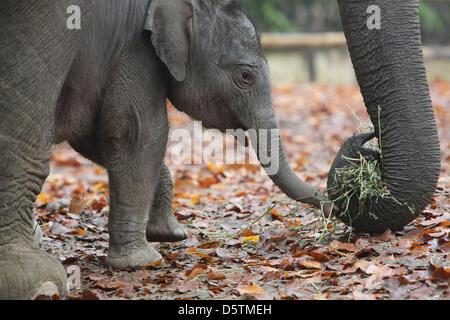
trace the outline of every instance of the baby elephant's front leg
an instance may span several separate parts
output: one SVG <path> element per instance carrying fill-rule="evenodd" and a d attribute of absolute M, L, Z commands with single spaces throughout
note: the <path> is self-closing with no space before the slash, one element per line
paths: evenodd
<path fill-rule="evenodd" d="M 172 204 L 173 192 L 173 185 L 170 171 L 168 167 L 163 163 L 161 170 L 158 186 L 155 195 L 152 207 L 150 211 L 146 234 L 149 241 L 154 242 L 174 242 L 183 240 L 187 238 L 187 233 L 177 220 L 173 212 Z"/>
<path fill-rule="evenodd" d="M 114 268 L 122 269 L 142 267 L 162 259 L 161 255 L 148 244 L 146 237 L 146 227 L 148 219 L 148 214 L 152 201 L 153 196 L 158 180 L 160 165 L 143 158 L 141 154 L 133 157 L 127 157 L 120 159 L 109 169 L 110 191 L 110 205 L 109 228 L 110 239 L 109 244 L 109 251 L 105 262 Z"/>

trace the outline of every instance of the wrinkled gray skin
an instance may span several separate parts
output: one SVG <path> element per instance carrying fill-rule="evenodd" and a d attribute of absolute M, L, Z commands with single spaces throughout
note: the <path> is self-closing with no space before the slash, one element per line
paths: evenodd
<path fill-rule="evenodd" d="M 369 199 L 365 204 L 362 214 L 359 214 L 359 204 L 356 198 L 351 199 L 349 210 L 350 214 L 339 217 L 346 223 L 361 231 L 373 233 L 381 233 L 388 229 L 392 231 L 400 230 L 420 214 L 430 201 L 436 188 L 440 172 L 440 152 L 439 139 L 427 81 L 422 52 L 417 0 L 338 0 L 339 6 L 345 33 L 356 74 L 367 109 L 376 132 L 371 135 L 355 135 L 346 141 L 335 160 L 329 174 L 328 183 L 328 193 L 331 199 L 337 199 L 341 194 L 339 180 L 336 184 L 335 169 L 349 166 L 349 162 L 341 157 L 359 158 L 358 152 L 369 159 L 381 158 L 372 150 L 367 149 L 362 145 L 373 137 L 381 137 L 382 163 L 382 178 L 391 194 L 391 198 L 379 199 Z M 381 30 L 370 30 L 365 26 L 368 18 L 366 12 L 369 5 L 378 5 L 381 9 Z M 382 107 L 380 120 L 378 114 L 378 106 Z M 343 206 L 343 202 L 338 202 L 338 206 Z"/>
<path fill-rule="evenodd" d="M 163 161 L 168 136 L 168 122 L 165 102 L 168 97 L 176 107 L 197 119 L 201 119 L 206 127 L 224 129 L 276 129 L 277 125 L 272 105 L 269 71 L 253 27 L 236 2 L 227 0 L 153 0 L 149 6 L 148 0 L 125 1 L 121 0 L 68 0 L 57 1 L 45 0 L 2 0 L 0 4 L 0 142 L 0 272 L 0 298 L 33 298 L 40 294 L 67 293 L 65 270 L 59 262 L 39 249 L 33 234 L 33 203 L 49 171 L 50 145 L 66 140 L 82 154 L 107 168 L 110 182 L 109 250 L 106 263 L 118 269 L 141 267 L 161 259 L 161 255 L 148 245 L 146 235 L 152 240 L 179 240 L 186 236 L 171 212 L 171 176 Z M 320 195 L 295 175 L 288 165 L 278 135 L 268 137 L 280 151 L 279 172 L 270 177 L 284 192 L 294 199 L 320 206 Z M 66 8 L 77 3 L 82 11 L 82 31 L 71 31 L 66 28 Z M 259 150 L 258 142 L 252 144 Z"/>

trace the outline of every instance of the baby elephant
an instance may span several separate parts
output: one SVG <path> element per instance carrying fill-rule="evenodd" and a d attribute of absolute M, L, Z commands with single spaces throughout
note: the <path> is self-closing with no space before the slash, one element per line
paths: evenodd
<path fill-rule="evenodd" d="M 33 202 L 48 174 L 48 157 L 51 144 L 68 141 L 74 149 L 108 170 L 110 187 L 109 250 L 105 263 L 119 269 L 141 267 L 161 259 L 161 255 L 148 244 L 147 237 L 154 241 L 172 241 L 184 239 L 186 234 L 172 214 L 172 185 L 170 173 L 163 162 L 168 138 L 167 98 L 176 108 L 199 120 L 206 128 L 256 130 L 253 145 L 262 164 L 276 185 L 293 199 L 319 206 L 322 201 L 316 190 L 298 178 L 288 165 L 277 131 L 277 122 L 272 105 L 270 75 L 255 30 L 237 0 L 98 0 L 26 1 L 30 8 L 21 2 L 6 0 L 1 3 L 0 33 L 0 107 L 3 112 L 0 121 L 0 291 L 0 298 L 32 298 L 42 293 L 57 292 L 63 296 L 67 291 L 64 268 L 54 259 L 38 249 L 33 239 Z M 67 17 L 63 6 L 78 2 L 82 15 L 82 30 L 65 30 L 60 27 Z M 268 170 L 276 162 L 277 171 Z"/>

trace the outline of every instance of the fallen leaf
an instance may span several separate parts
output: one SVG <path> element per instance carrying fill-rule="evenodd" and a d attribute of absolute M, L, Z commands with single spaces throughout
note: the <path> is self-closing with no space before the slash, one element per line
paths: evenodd
<path fill-rule="evenodd" d="M 247 229 L 243 231 L 238 235 L 241 237 L 248 237 L 256 235 L 251 229 Z"/>
<path fill-rule="evenodd" d="M 308 253 L 308 255 L 309 255 L 317 261 L 324 262 L 326 262 L 330 260 L 327 256 L 326 253 L 328 253 L 328 250 L 325 248 L 318 248 Z M 294 256 L 296 256 L 295 253 Z"/>
<path fill-rule="evenodd" d="M 200 275 L 204 274 L 206 270 L 205 269 L 203 266 L 195 266 L 188 274 L 188 280 L 192 279 Z"/>
<path fill-rule="evenodd" d="M 177 286 L 176 290 L 180 292 L 180 293 L 184 293 L 197 290 L 199 289 L 199 283 L 197 279 L 191 279 L 193 280 L 184 281 L 181 285 Z"/>
<path fill-rule="evenodd" d="M 200 200 L 201 194 L 199 193 L 197 193 L 193 195 L 190 200 L 191 205 L 193 206 L 199 202 Z"/>
<path fill-rule="evenodd" d="M 244 243 L 249 242 L 247 241 L 253 242 L 255 243 L 260 242 L 260 237 L 258 236 L 247 236 L 249 237 L 245 237 L 242 241 L 242 243 Z"/>
<path fill-rule="evenodd" d="M 86 231 L 82 229 L 75 229 L 77 230 L 73 230 L 68 233 L 70 234 L 85 235 L 86 233 Z"/>
<path fill-rule="evenodd" d="M 37 195 L 37 199 L 43 204 L 50 203 L 48 202 L 53 202 L 54 200 L 54 198 L 50 196 L 43 193 L 41 193 Z"/>
<path fill-rule="evenodd" d="M 329 245 L 330 249 L 335 250 L 351 252 L 355 252 L 356 250 L 356 248 L 354 244 L 350 243 L 343 243 L 337 240 L 333 240 Z"/>
<path fill-rule="evenodd" d="M 212 257 L 208 256 L 210 255 L 204 254 L 197 252 L 195 248 L 191 248 L 187 250 L 187 253 L 191 254 L 196 255 L 203 258 L 209 259 Z"/>
<path fill-rule="evenodd" d="M 206 177 L 206 178 L 199 180 L 199 187 L 205 189 L 207 189 L 212 185 L 219 183 L 220 181 L 213 177 Z"/>
<path fill-rule="evenodd" d="M 301 267 L 302 266 L 306 268 L 317 269 L 322 269 L 322 264 L 320 262 L 313 260 L 305 260 L 307 261 L 302 261 L 298 263 Z"/>
<path fill-rule="evenodd" d="M 219 272 L 216 272 L 211 270 L 206 274 L 206 278 L 211 281 L 217 280 L 216 281 L 227 279 L 226 278 L 226 277 L 223 273 Z"/>
<path fill-rule="evenodd" d="M 163 260 L 164 259 L 160 259 L 160 260 L 154 262 L 147 265 L 142 268 L 142 270 L 144 270 L 150 268 L 154 268 L 162 264 Z"/>
<path fill-rule="evenodd" d="M 433 264 L 432 263 L 432 268 L 434 269 L 433 273 L 433 277 L 437 279 L 447 280 L 450 279 L 450 268 L 446 268 L 437 266 Z"/>
<path fill-rule="evenodd" d="M 124 287 L 124 285 L 118 282 L 114 281 L 100 281 L 96 283 L 95 287 L 97 287 L 107 291 L 112 290 L 116 290 Z"/>
<path fill-rule="evenodd" d="M 355 300 L 376 300 L 376 297 L 372 294 L 361 293 L 361 292 L 357 290 L 353 292 L 353 296 Z"/>
<path fill-rule="evenodd" d="M 239 288 L 240 287 L 236 288 L 236 289 L 240 295 L 249 294 L 259 295 L 264 294 L 264 289 L 257 285 L 250 285 L 245 287 Z"/>
<path fill-rule="evenodd" d="M 234 206 L 226 210 L 226 212 L 233 212 L 231 211 L 238 213 L 239 213 L 243 210 L 236 205 L 232 205 Z"/>
<path fill-rule="evenodd" d="M 82 299 L 85 300 L 100 300 L 102 299 L 102 295 L 101 294 L 98 290 L 94 289 L 93 290 L 85 289 L 82 293 Z"/>
<path fill-rule="evenodd" d="M 240 259 L 241 260 L 247 258 L 248 255 L 247 252 L 238 249 L 232 250 L 234 249 L 218 248 L 216 250 L 216 254 L 223 259 L 226 260 Z"/>
<path fill-rule="evenodd" d="M 93 187 L 93 189 L 94 191 L 99 193 L 104 192 L 104 193 L 108 192 L 109 188 L 109 184 L 108 184 L 105 182 L 97 182 Z"/>
<path fill-rule="evenodd" d="M 69 212 L 74 214 L 79 215 L 82 213 L 84 207 L 83 198 L 82 196 L 74 195 L 73 196 L 70 204 L 69 211 Z"/>
<path fill-rule="evenodd" d="M 390 241 L 394 239 L 395 239 L 395 235 L 390 231 L 392 230 L 387 229 L 383 234 L 378 237 L 377 238 L 381 241 L 386 241 L 384 242 Z"/>
<path fill-rule="evenodd" d="M 281 221 L 283 221 L 283 218 L 281 214 L 273 209 L 268 212 L 275 218 Z"/>
<path fill-rule="evenodd" d="M 56 222 L 52 224 L 50 228 L 50 232 L 53 234 L 66 234 L 70 232 L 71 230 L 59 223 Z"/>

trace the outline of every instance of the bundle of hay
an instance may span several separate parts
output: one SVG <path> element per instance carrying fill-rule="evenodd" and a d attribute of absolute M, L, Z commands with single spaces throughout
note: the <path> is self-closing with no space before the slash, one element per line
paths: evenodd
<path fill-rule="evenodd" d="M 410 211 L 414 213 L 414 208 L 405 203 L 401 203 L 392 196 L 382 178 L 382 172 L 383 160 L 381 136 L 377 137 L 378 141 L 372 142 L 366 140 L 375 138 L 373 127 L 361 125 L 359 134 L 347 140 L 334 162 L 328 180 L 328 190 L 329 196 L 333 201 L 341 210 L 338 217 L 349 225 L 365 212 L 375 221 L 379 218 L 370 211 L 380 199 L 393 201 L 400 205 L 408 206 Z M 359 152 L 355 152 L 351 146 L 356 142 L 363 144 L 368 144 L 367 149 L 364 147 L 364 155 Z M 381 123 L 379 123 L 379 128 L 381 128 Z"/>

